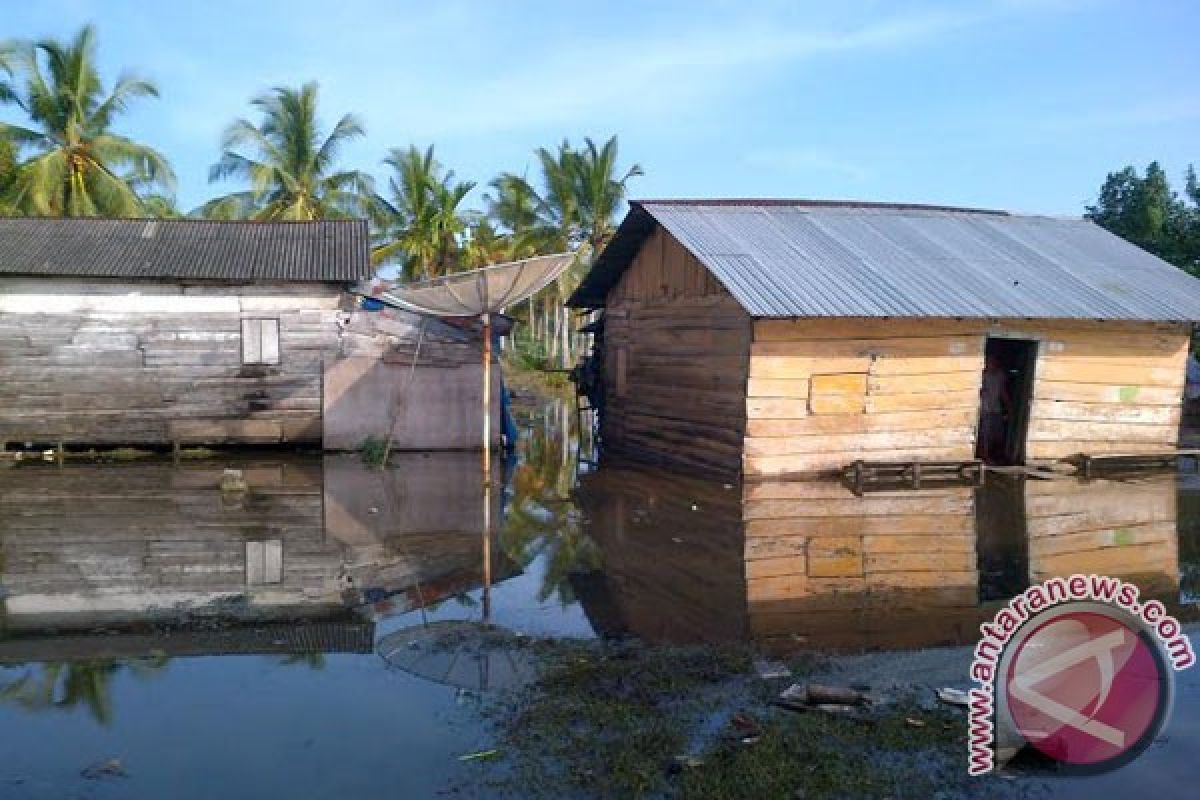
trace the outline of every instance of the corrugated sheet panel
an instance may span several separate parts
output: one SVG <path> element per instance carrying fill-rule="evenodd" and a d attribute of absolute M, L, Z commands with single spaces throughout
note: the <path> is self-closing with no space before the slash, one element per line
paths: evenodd
<path fill-rule="evenodd" d="M 1173 266 L 1085 220 L 912 206 L 764 201 L 649 201 L 637 204 L 572 300 L 574 305 L 600 305 L 656 221 L 690 250 L 720 281 L 753 317 L 964 317 L 1157 320 L 1200 320 L 1200 282 Z"/>
<path fill-rule="evenodd" d="M 227 222 L 195 220 L 0 218 L 0 274 L 121 278 L 151 278 L 250 281 L 357 281 L 370 276 L 368 228 L 364 220 L 331 220 L 308 222 Z"/>

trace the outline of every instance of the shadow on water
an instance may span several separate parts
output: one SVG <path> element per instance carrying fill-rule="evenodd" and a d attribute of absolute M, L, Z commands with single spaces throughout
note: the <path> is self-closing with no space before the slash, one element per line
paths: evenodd
<path fill-rule="evenodd" d="M 390 669 L 377 652 L 385 641 L 397 652 L 437 625 L 487 623 L 510 634 L 635 637 L 657 643 L 754 639 L 772 648 L 885 649 L 973 643 L 978 624 L 1014 593 L 1049 576 L 1094 571 L 1132 579 L 1183 618 L 1193 619 L 1200 596 L 1200 479 L 1162 475 L 1130 480 L 991 480 L 984 488 L 957 486 L 854 494 L 839 484 L 795 480 L 721 484 L 611 462 L 595 468 L 587 445 L 581 458 L 572 406 L 560 402 L 518 409 L 523 432 L 518 452 L 497 467 L 486 503 L 476 453 L 397 453 L 386 471 L 366 467 L 355 456 L 240 456 L 202 462 L 7 466 L 0 474 L 0 738 L 25 742 L 0 770 L 2 796 L 53 796 L 88 763 L 120 754 L 147 786 L 173 791 L 180 774 L 201 776 L 212 763 L 250 794 L 318 797 L 403 787 L 416 797 L 432 793 L 456 774 L 456 755 L 487 743 L 479 726 L 461 719 L 466 683 L 423 671 Z M 215 785 L 211 776 L 172 796 L 207 796 Z M 245 488 L 221 489 L 227 467 L 241 470 Z M 294 758 L 305 756 L 288 775 L 260 767 Z M 185 755 L 162 758 L 168 744 Z"/>

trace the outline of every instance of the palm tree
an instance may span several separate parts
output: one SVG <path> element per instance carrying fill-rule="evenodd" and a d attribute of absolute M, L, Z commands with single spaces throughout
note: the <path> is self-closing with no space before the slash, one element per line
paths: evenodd
<path fill-rule="evenodd" d="M 489 213 L 497 223 L 513 231 L 528 230 L 527 237 L 541 253 L 580 248 L 582 257 L 548 289 L 530 303 L 530 326 L 539 330 L 549 359 L 563 367 L 569 367 L 574 357 L 570 315 L 562 305 L 578 283 L 589 261 L 602 250 L 615 231 L 614 219 L 625 196 L 629 179 L 643 174 L 642 168 L 636 164 L 619 174 L 617 137 L 613 136 L 599 147 L 591 138 L 585 138 L 583 148 L 576 150 L 566 139 L 554 149 L 540 148 L 534 152 L 540 168 L 541 188 L 537 189 L 524 178 L 510 173 L 504 173 L 490 184 L 496 194 L 487 196 Z M 544 326 L 538 323 L 538 305 L 544 307 Z"/>
<path fill-rule="evenodd" d="M 20 213 L 48 216 L 140 216 L 144 215 L 138 191 L 158 187 L 172 191 L 175 177 L 164 157 L 153 149 L 111 131 L 114 120 L 137 98 L 159 96 L 156 88 L 151 82 L 126 73 L 106 92 L 96 67 L 95 31 L 86 25 L 69 43 L 52 39 L 9 44 L 0 60 L 0 102 L 14 103 L 29 116 L 30 127 L 0 123 L 0 137 L 18 152 L 17 172 L 6 192 L 7 203 Z"/>
<path fill-rule="evenodd" d="M 615 231 L 614 220 L 627 191 L 627 184 L 630 179 L 645 174 L 640 165 L 634 163 L 618 179 L 617 166 L 618 150 L 617 139 L 615 134 L 599 149 L 591 138 L 585 138 L 585 147 L 577 152 L 570 163 L 580 240 L 590 246 L 592 253 L 599 254 Z"/>
<path fill-rule="evenodd" d="M 460 238 L 467 229 L 467 214 L 459 207 L 476 184 L 470 181 L 458 182 L 453 171 L 445 171 L 435 157 L 432 145 L 423 151 L 413 146 L 404 149 L 392 148 L 384 162 L 393 172 L 388 182 L 390 197 L 375 197 L 374 215 L 380 243 L 372 255 L 373 262 L 379 264 L 398 259 L 409 277 L 427 279 L 455 271 L 463 260 L 460 251 Z"/>
<path fill-rule="evenodd" d="M 261 122 L 256 125 L 244 119 L 235 120 L 223 135 L 221 159 L 210 170 L 210 183 L 232 177 L 247 180 L 251 188 L 219 197 L 202 206 L 198 214 L 210 218 L 242 218 L 295 221 L 347 217 L 361 214 L 373 190 L 370 177 L 360 171 L 335 169 L 339 150 L 348 142 L 365 134 L 361 122 L 352 114 L 343 115 L 325 137 L 317 119 L 317 83 L 309 82 L 297 89 L 279 86 L 253 99 L 250 104 L 261 113 Z"/>
<path fill-rule="evenodd" d="M 0 140 L 0 216 L 7 216 L 17 213 L 15 209 L 6 198 L 10 195 L 10 191 L 15 182 L 16 174 L 16 166 L 15 149 L 7 140 Z"/>

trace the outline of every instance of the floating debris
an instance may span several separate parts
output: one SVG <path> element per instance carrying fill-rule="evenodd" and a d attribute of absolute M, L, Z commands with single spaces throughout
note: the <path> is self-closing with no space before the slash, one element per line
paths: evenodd
<path fill-rule="evenodd" d="M 480 760 L 489 760 L 498 757 L 501 752 L 497 749 L 486 750 L 470 753 L 458 757 L 459 762 L 466 762 Z"/>
<path fill-rule="evenodd" d="M 122 763 L 118 758 L 114 758 L 104 761 L 95 763 L 81 770 L 79 775 L 88 780 L 97 780 L 112 777 L 128 778 L 129 774 L 124 768 Z"/>
<path fill-rule="evenodd" d="M 760 658 L 754 660 L 754 667 L 756 672 L 761 679 L 770 680 L 788 678 L 792 677 L 792 672 L 788 666 L 782 662 L 769 660 Z"/>
<path fill-rule="evenodd" d="M 969 694 L 963 690 L 947 687 L 936 690 L 937 697 L 941 701 L 948 704 L 965 707 L 969 705 Z"/>
<path fill-rule="evenodd" d="M 842 714 L 843 707 L 853 711 L 855 706 L 863 706 L 871 704 L 871 696 L 865 692 L 847 687 L 836 687 L 817 684 L 793 684 L 783 691 L 776 701 L 777 705 L 793 710 L 808 710 L 813 709 Z"/>
<path fill-rule="evenodd" d="M 751 745 L 757 743 L 763 735 L 763 728 L 752 716 L 745 712 L 738 712 L 731 720 L 731 726 L 734 730 L 734 738 L 743 745 Z"/>

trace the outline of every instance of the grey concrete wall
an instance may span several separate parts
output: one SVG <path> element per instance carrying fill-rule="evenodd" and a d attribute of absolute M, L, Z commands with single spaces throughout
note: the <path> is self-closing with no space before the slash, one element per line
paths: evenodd
<path fill-rule="evenodd" d="M 324 447 L 331 450 L 357 449 L 368 437 L 385 438 L 392 422 L 393 448 L 399 450 L 446 449 L 480 449 L 482 437 L 482 365 L 440 366 L 418 366 L 413 372 L 408 364 L 388 362 L 375 357 L 351 356 L 327 363 L 324 378 Z M 500 369 L 497 365 L 492 371 L 492 446 L 500 444 L 499 407 Z"/>

